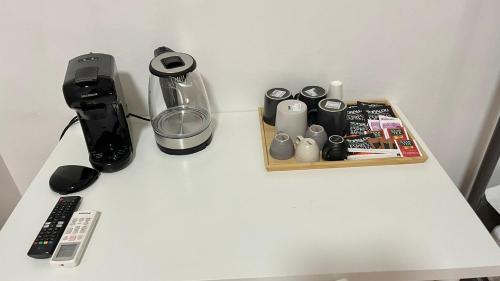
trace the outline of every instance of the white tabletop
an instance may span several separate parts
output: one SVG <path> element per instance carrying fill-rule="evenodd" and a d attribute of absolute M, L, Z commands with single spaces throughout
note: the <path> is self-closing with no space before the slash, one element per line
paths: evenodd
<path fill-rule="evenodd" d="M 126 168 L 116 173 L 102 174 L 94 185 L 77 194 L 83 197 L 80 209 L 101 210 L 102 215 L 79 267 L 68 269 L 52 267 L 47 260 L 38 260 L 27 257 L 26 252 L 59 196 L 48 189 L 48 178 L 59 165 L 75 164 L 89 165 L 81 129 L 78 125 L 72 127 L 47 160 L 0 233 L 0 257 L 1 279 L 10 281 L 21 280 L 132 280 L 211 280 L 256 278 L 260 280 L 333 280 L 338 277 L 347 277 L 351 280 L 421 280 L 494 275 L 500 275 L 500 251 L 479 220 L 427 147 L 423 145 L 430 159 L 422 164 L 280 172 L 267 172 L 264 167 L 257 112 L 219 113 L 213 142 L 206 150 L 187 156 L 172 156 L 161 153 L 156 147 L 149 123 L 131 119 L 136 146 L 135 160 Z"/>

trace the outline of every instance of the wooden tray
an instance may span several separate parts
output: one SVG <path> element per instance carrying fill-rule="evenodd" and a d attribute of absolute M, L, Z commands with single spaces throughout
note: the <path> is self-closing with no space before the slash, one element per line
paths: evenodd
<path fill-rule="evenodd" d="M 282 171 L 293 170 L 316 169 L 332 168 L 353 167 L 367 166 L 390 165 L 404 164 L 421 163 L 425 162 L 428 158 L 426 153 L 413 136 L 412 132 L 406 126 L 408 136 L 417 144 L 422 156 L 418 157 L 396 157 L 377 159 L 347 160 L 341 161 L 325 161 L 321 159 L 319 162 L 301 163 L 295 161 L 294 157 L 287 160 L 278 160 L 271 157 L 269 148 L 276 131 L 275 127 L 268 124 L 262 121 L 263 112 L 263 108 L 259 106 L 259 119 L 261 131 L 262 144 L 265 166 L 268 171 Z M 391 105 L 388 101 L 384 100 L 368 101 L 370 102 L 380 102 Z M 398 117 L 397 111 L 393 113 Z"/>

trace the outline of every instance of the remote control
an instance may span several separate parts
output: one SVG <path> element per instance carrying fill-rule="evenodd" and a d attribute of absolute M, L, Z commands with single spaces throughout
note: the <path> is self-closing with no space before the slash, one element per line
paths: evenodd
<path fill-rule="evenodd" d="M 53 256 L 51 257 L 50 263 L 57 266 L 74 267 L 78 265 L 82 257 L 97 222 L 100 213 L 96 211 L 76 211 L 73 215 L 68 225 L 65 230 L 62 238 L 57 246 Z"/>
<path fill-rule="evenodd" d="M 63 232 L 73 213 L 77 208 L 81 198 L 80 196 L 67 196 L 65 197 L 61 197 L 55 206 L 35 239 L 28 252 L 27 255 L 33 258 L 41 259 L 50 258 L 55 248 L 61 237 Z"/>

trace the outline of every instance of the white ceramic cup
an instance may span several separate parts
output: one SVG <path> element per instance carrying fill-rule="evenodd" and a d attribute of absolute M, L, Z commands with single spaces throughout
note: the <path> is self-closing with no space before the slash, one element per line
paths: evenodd
<path fill-rule="evenodd" d="M 315 140 L 314 140 L 310 138 L 305 138 L 301 136 L 297 136 L 295 140 L 296 147 L 295 150 L 295 160 L 298 162 L 316 162 L 320 160 L 319 152 L 319 148 Z"/>
<path fill-rule="evenodd" d="M 278 104 L 277 109 L 275 127 L 276 125 L 276 131 L 280 131 L 285 133 L 289 135 L 292 140 L 295 140 L 297 136 L 303 136 L 307 128 L 307 106 L 304 102 L 297 100 L 284 100 Z"/>
<path fill-rule="evenodd" d="M 343 84 L 341 81 L 335 80 L 337 81 L 331 81 L 327 92 L 327 98 L 332 98 L 342 100 L 343 98 Z"/>

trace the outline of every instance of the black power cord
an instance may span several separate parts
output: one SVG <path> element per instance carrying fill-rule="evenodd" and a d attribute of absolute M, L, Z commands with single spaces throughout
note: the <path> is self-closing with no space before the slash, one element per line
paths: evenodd
<path fill-rule="evenodd" d="M 61 140 L 65 134 L 68 129 L 74 124 L 78 122 L 79 122 L 78 116 L 76 116 L 72 118 L 63 130 L 60 136 L 59 140 Z M 149 118 L 143 117 L 142 116 L 131 113 L 130 113 L 125 117 L 127 117 L 131 116 L 141 120 L 148 121 L 149 123 L 150 119 Z"/>
<path fill-rule="evenodd" d="M 149 121 L 147 122 L 152 121 L 148 118 L 144 117 L 131 113 L 130 112 L 127 116 L 127 117 L 131 116 L 136 118 L 139 119 L 146 121 Z"/>
<path fill-rule="evenodd" d="M 59 140 L 61 140 L 65 134 L 68 129 L 74 124 L 78 122 L 79 122 L 78 116 L 74 116 L 66 126 L 63 130 L 60 136 Z"/>

